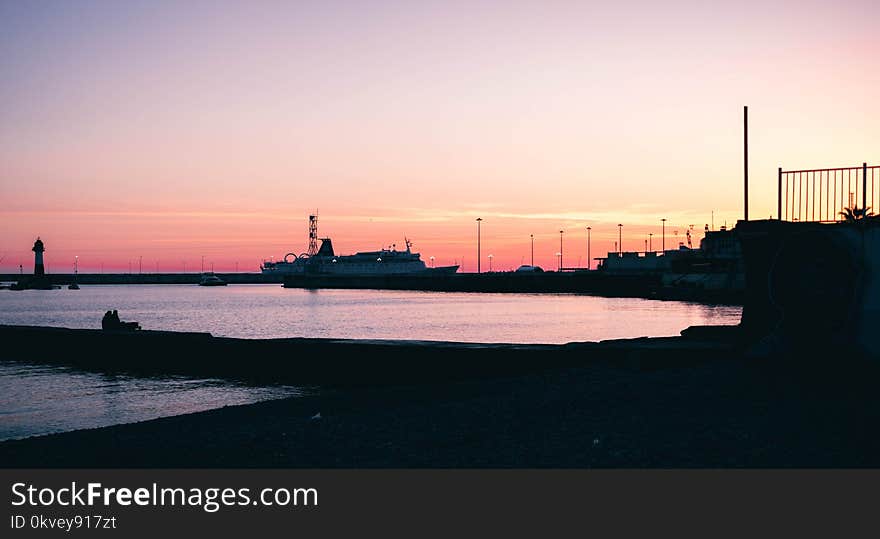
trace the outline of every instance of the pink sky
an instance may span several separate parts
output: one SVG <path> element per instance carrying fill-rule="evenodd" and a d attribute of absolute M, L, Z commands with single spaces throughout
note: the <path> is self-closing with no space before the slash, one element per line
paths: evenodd
<path fill-rule="evenodd" d="M 144 271 L 198 269 L 202 256 L 218 270 L 257 270 L 260 260 L 306 249 L 308 213 L 320 210 L 320 234 L 333 237 L 336 250 L 346 254 L 412 239 L 424 258 L 476 269 L 476 217 L 482 217 L 482 252 L 498 270 L 529 262 L 529 234 L 534 234 L 536 264 L 555 268 L 560 229 L 564 230 L 565 265 L 586 264 L 586 226 L 592 226 L 592 256 L 611 250 L 622 222 L 624 250 L 642 250 L 649 231 L 659 248 L 660 218 L 667 218 L 667 247 L 675 247 L 690 223 L 700 232 L 714 210 L 716 227 L 742 216 L 742 105 L 750 108 L 751 218 L 775 214 L 775 169 L 880 164 L 880 40 L 877 27 L 880 10 L 875 2 L 744 2 L 713 5 L 703 2 L 383 2 L 171 2 L 79 2 L 71 4 L 4 3 L 0 9 L 0 194 L 0 273 L 32 269 L 31 245 L 38 234 L 46 242 L 48 271 L 68 271 L 78 255 L 81 271 L 125 271 L 142 256 Z"/>

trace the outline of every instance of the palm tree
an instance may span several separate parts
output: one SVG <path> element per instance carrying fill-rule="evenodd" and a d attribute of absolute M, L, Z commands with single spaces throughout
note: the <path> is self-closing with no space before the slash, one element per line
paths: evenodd
<path fill-rule="evenodd" d="M 861 208 L 855 207 L 845 207 L 839 214 L 844 222 L 851 222 L 862 221 L 862 220 L 875 217 L 875 213 L 869 211 L 871 207 Z"/>

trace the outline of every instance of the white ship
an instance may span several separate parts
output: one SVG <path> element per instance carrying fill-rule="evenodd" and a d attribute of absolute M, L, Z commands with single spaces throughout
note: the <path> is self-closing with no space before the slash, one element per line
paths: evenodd
<path fill-rule="evenodd" d="M 394 246 L 376 251 L 358 252 L 352 255 L 336 255 L 330 238 L 320 238 L 321 244 L 317 249 L 317 215 L 309 215 L 309 251 L 298 255 L 289 252 L 282 261 L 264 261 L 261 267 L 261 273 L 277 275 L 312 274 L 365 275 L 405 275 L 435 273 L 453 274 L 459 269 L 459 265 L 428 268 L 418 253 L 412 252 L 410 240 L 405 239 L 406 249 L 401 251 Z"/>

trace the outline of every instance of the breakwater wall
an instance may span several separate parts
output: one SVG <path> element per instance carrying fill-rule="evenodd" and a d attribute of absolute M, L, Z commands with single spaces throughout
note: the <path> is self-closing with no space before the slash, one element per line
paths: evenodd
<path fill-rule="evenodd" d="M 201 273 L 172 273 L 110 274 L 78 273 L 75 278 L 77 283 L 83 285 L 144 284 L 197 284 L 201 279 Z M 281 276 L 258 273 L 214 273 L 220 278 L 230 284 L 249 284 L 282 283 Z M 67 285 L 74 282 L 74 274 L 47 274 L 46 277 L 51 284 L 62 285 Z M 30 277 L 29 275 L 9 274 L 0 274 L 0 282 L 16 282 L 23 277 Z"/>
<path fill-rule="evenodd" d="M 443 274 L 381 275 L 349 275 L 309 274 L 289 275 L 284 278 L 284 286 L 288 288 L 336 288 L 381 289 L 469 292 L 537 292 L 570 293 L 612 292 L 623 295 L 644 296 L 660 285 L 659 277 L 650 275 L 626 276 L 584 271 L 580 272 L 555 272 L 533 273 L 501 272 Z"/>
<path fill-rule="evenodd" d="M 736 226 L 741 239 L 748 285 L 742 319 L 743 329 L 753 340 L 807 356 L 837 357 L 855 355 L 880 359 L 877 329 L 880 320 L 880 219 L 869 218 L 850 222 L 823 223 L 768 220 L 740 222 Z"/>
<path fill-rule="evenodd" d="M 230 284 L 283 284 L 288 288 L 370 289 L 492 293 L 573 293 L 612 297 L 634 297 L 663 300 L 674 300 L 736 305 L 743 304 L 743 291 L 730 288 L 708 288 L 694 285 L 689 282 L 679 282 L 672 286 L 665 284 L 661 274 L 611 274 L 599 271 L 583 272 L 551 272 L 528 274 L 508 272 L 407 275 L 292 275 L 286 276 L 256 273 L 216 273 L 218 277 Z M 81 285 L 182 284 L 197 284 L 201 278 L 199 273 L 81 274 L 76 275 L 76 282 Z M 47 274 L 46 278 L 50 284 L 64 286 L 74 282 L 74 274 Z M 16 274 L 0 274 L 0 282 L 16 282 L 23 276 Z"/>
<path fill-rule="evenodd" d="M 671 286 L 665 285 L 660 274 L 612 274 L 598 271 L 531 273 L 503 272 L 410 275 L 337 275 L 315 274 L 287 275 L 284 280 L 284 288 L 382 289 L 458 292 L 516 293 L 576 293 L 602 296 L 693 301 L 713 303 L 738 304 L 742 301 L 742 291 L 730 289 L 710 289 L 687 285 Z"/>
<path fill-rule="evenodd" d="M 461 379 L 506 376 L 581 365 L 602 359 L 649 368 L 672 365 L 684 365 L 731 356 L 735 347 L 729 339 L 702 336 L 634 339 L 554 345 L 544 344 L 505 344 L 300 338 L 272 339 L 244 339 L 215 337 L 210 334 L 142 330 L 133 332 L 0 325 L 0 360 L 63 365 L 91 371 L 143 375 L 180 375 L 222 378 L 260 383 L 283 383 L 301 385 L 351 386 L 432 383 Z"/>

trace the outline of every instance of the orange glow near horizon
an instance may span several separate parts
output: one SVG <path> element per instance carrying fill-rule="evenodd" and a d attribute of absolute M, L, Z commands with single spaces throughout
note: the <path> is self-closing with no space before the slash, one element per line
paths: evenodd
<path fill-rule="evenodd" d="M 691 224 L 698 245 L 705 224 L 732 226 L 742 214 L 742 105 L 750 109 L 750 218 L 767 218 L 776 211 L 776 169 L 880 164 L 880 103 L 877 99 L 880 6 L 871 2 L 756 2 L 752 5 L 707 6 L 695 1 L 601 3 L 540 2 L 408 3 L 372 1 L 334 4 L 142 3 L 35 6 L 9 3 L 0 8 L 0 65 L 5 69 L 0 91 L 0 274 L 33 271 L 32 244 L 38 235 L 45 241 L 48 272 L 70 272 L 77 256 L 81 272 L 145 271 L 200 271 L 202 257 L 218 271 L 258 271 L 260 261 L 306 250 L 308 214 L 320 209 L 319 235 L 332 237 L 337 251 L 344 254 L 412 241 L 425 262 L 476 270 L 476 217 L 482 217 L 482 269 L 511 269 L 530 262 L 530 233 L 535 236 L 535 264 L 554 269 L 562 229 L 564 266 L 586 266 L 586 226 L 592 227 L 592 257 L 612 251 L 622 222 L 624 251 L 641 251 L 650 232 L 657 251 L 661 242 L 660 218 L 667 218 L 666 248 L 676 248 Z"/>

